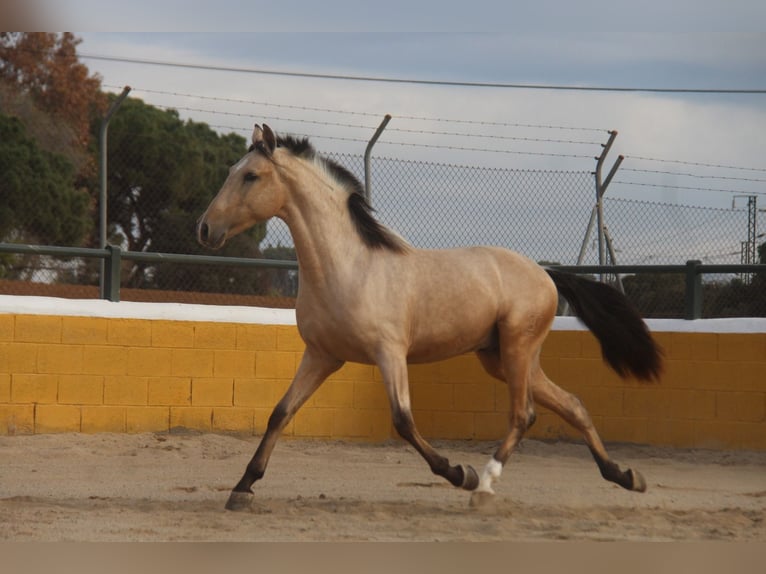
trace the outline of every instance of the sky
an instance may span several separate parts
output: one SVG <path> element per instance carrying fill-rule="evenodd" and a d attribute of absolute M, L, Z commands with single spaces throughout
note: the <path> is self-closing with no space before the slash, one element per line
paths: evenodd
<path fill-rule="evenodd" d="M 267 123 L 278 131 L 310 136 L 320 151 L 360 154 L 385 114 L 393 116 L 373 151 L 376 156 L 498 168 L 593 171 L 610 129 L 619 132 L 604 164 L 607 172 L 619 154 L 626 156 L 608 192 L 610 197 L 743 209 L 746 195 L 756 194 L 766 208 L 766 5 L 762 0 L 649 0 L 641 2 L 588 0 L 538 0 L 534 2 L 426 0 L 367 3 L 348 0 L 262 2 L 185 0 L 113 2 L 90 0 L 27 0 L 26 5 L 45 24 L 74 31 L 81 38 L 80 57 L 111 92 L 130 84 L 133 95 L 153 105 L 173 107 L 184 117 L 207 122 L 217 130 L 249 136 L 254 122 Z M 263 71 L 398 80 L 374 81 L 267 74 Z M 678 93 L 649 90 L 760 90 L 756 93 Z M 554 88 L 640 88 L 636 91 L 552 89 Z"/>

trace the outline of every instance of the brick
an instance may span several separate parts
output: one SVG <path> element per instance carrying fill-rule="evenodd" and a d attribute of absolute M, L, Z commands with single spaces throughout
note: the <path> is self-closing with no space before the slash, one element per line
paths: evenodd
<path fill-rule="evenodd" d="M 102 432 L 123 433 L 126 431 L 126 408 L 115 406 L 83 406 L 81 413 L 81 432 L 86 433 L 98 433 Z"/>
<path fill-rule="evenodd" d="M 254 418 L 254 434 L 262 434 L 266 431 L 269 418 L 273 409 L 271 408 L 256 408 L 258 407 L 252 409 Z M 287 427 L 282 433 L 283 436 L 293 436 L 294 423 L 294 419 L 290 421 Z"/>
<path fill-rule="evenodd" d="M 486 413 L 482 412 L 475 415 L 474 420 L 475 438 L 478 440 L 501 440 L 509 433 L 509 424 L 507 415 L 503 413 Z"/>
<path fill-rule="evenodd" d="M 216 323 L 195 323 L 194 348 L 221 349 L 234 349 L 236 346 L 236 325 L 232 324 Z"/>
<path fill-rule="evenodd" d="M 32 434 L 34 433 L 34 425 L 35 407 L 32 405 L 4 405 L 0 404 L 0 436 L 10 436 Z"/>
<path fill-rule="evenodd" d="M 720 420 L 724 420 L 744 422 L 760 422 L 766 420 L 766 394 L 762 393 L 738 392 L 719 392 L 715 394 L 716 400 L 716 418 Z"/>
<path fill-rule="evenodd" d="M 737 423 L 733 421 L 705 420 L 693 421 L 694 422 L 694 446 L 698 448 L 725 449 L 736 448 L 737 442 Z"/>
<path fill-rule="evenodd" d="M 151 343 L 153 347 L 184 348 L 190 348 L 194 346 L 195 326 L 194 322 L 182 321 L 151 321 Z"/>
<path fill-rule="evenodd" d="M 293 422 L 294 424 L 293 435 L 300 437 L 327 438 L 332 437 L 333 425 L 333 420 L 337 409 L 327 408 L 306 408 L 299 411 L 294 418 Z"/>
<path fill-rule="evenodd" d="M 20 373 L 37 373 L 37 363 L 38 345 L 27 343 L 0 343 L 0 372 L 15 374 Z"/>
<path fill-rule="evenodd" d="M 378 409 L 349 409 L 336 411 L 332 421 L 332 437 L 340 439 L 354 439 L 383 440 L 388 433 L 390 426 L 390 417 L 388 410 Z"/>
<path fill-rule="evenodd" d="M 451 383 L 455 382 L 466 383 L 477 382 L 488 376 L 481 366 L 477 358 L 471 355 L 463 355 L 435 364 L 439 374 L 439 379 L 437 382 Z"/>
<path fill-rule="evenodd" d="M 149 406 L 182 406 L 191 404 L 191 379 L 184 377 L 151 377 L 148 379 L 147 398 Z"/>
<path fill-rule="evenodd" d="M 262 379 L 234 379 L 234 390 L 233 403 L 235 406 L 248 407 L 253 407 L 272 408 L 278 400 L 277 393 L 277 386 L 274 381 Z"/>
<path fill-rule="evenodd" d="M 463 412 L 433 411 L 433 437 L 441 439 L 473 439 L 475 435 L 474 417 L 473 413 Z"/>
<path fill-rule="evenodd" d="M 762 423 L 744 422 L 740 422 L 735 429 L 736 435 L 736 447 L 741 449 L 754 450 L 766 450 L 766 424 Z"/>
<path fill-rule="evenodd" d="M 15 321 L 15 315 L 9 314 L 0 314 L 0 341 L 4 341 L 9 342 L 14 339 Z M 2 430 L 0 427 L 0 431 Z"/>
<path fill-rule="evenodd" d="M 602 439 L 606 441 L 613 441 L 644 444 L 648 443 L 648 420 L 644 417 L 607 417 L 604 417 L 604 430 Z"/>
<path fill-rule="evenodd" d="M 68 405 L 37 405 L 35 415 L 35 433 L 80 432 L 81 428 L 81 407 Z"/>
<path fill-rule="evenodd" d="M 212 431 L 212 423 L 213 411 L 212 407 L 170 407 L 170 429 L 178 427 L 195 430 L 208 431 Z"/>
<path fill-rule="evenodd" d="M 600 377 L 597 375 L 602 367 L 602 362 L 600 358 L 580 358 L 562 357 L 559 362 L 559 366 L 563 374 L 560 376 L 562 384 L 571 389 L 574 385 L 583 386 L 592 386 L 598 384 Z"/>
<path fill-rule="evenodd" d="M 103 345 L 107 343 L 107 330 L 108 320 L 104 318 L 88 317 L 67 317 L 62 317 L 62 325 L 61 342 L 68 344 L 88 344 Z"/>
<path fill-rule="evenodd" d="M 326 408 L 330 407 L 341 408 L 349 408 L 353 406 L 354 396 L 354 389 L 353 384 L 348 381 L 327 381 L 319 388 L 310 400 L 308 404 L 314 407 L 321 407 Z"/>
<path fill-rule="evenodd" d="M 107 340 L 109 344 L 133 347 L 147 347 L 151 346 L 151 321 L 147 320 L 131 319 L 108 319 L 107 328 Z"/>
<path fill-rule="evenodd" d="M 214 431 L 250 434 L 254 434 L 254 414 L 253 409 L 229 407 L 229 408 L 215 407 L 213 411 L 212 427 Z"/>
<path fill-rule="evenodd" d="M 456 383 L 453 388 L 455 408 L 460 411 L 481 412 L 490 412 L 495 410 L 495 387 L 494 383 Z"/>
<path fill-rule="evenodd" d="M 734 365 L 726 364 L 733 372 L 732 374 L 733 390 L 744 391 L 766 392 L 766 361 L 755 362 L 743 361 Z"/>
<path fill-rule="evenodd" d="M 277 349 L 281 351 L 290 351 L 302 353 L 305 349 L 305 344 L 301 338 L 296 326 L 277 326 Z"/>
<path fill-rule="evenodd" d="M 718 359 L 722 361 L 766 361 L 766 334 L 757 333 L 743 334 L 738 334 L 728 333 L 719 335 Z"/>
<path fill-rule="evenodd" d="M 294 352 L 284 351 L 257 351 L 255 354 L 255 377 L 265 379 L 292 379 L 296 371 L 296 356 Z"/>
<path fill-rule="evenodd" d="M 434 364 L 412 364 L 408 366 L 408 376 L 410 383 L 432 383 L 441 381 L 441 376 L 436 369 Z M 377 367 L 373 367 L 373 379 L 377 381 L 381 380 Z"/>
<path fill-rule="evenodd" d="M 689 333 L 691 352 L 691 359 L 698 360 L 707 360 L 711 358 L 717 358 L 718 354 L 718 343 L 719 335 L 714 333 Z"/>
<path fill-rule="evenodd" d="M 171 352 L 171 373 L 175 376 L 212 376 L 214 371 L 214 351 L 207 349 L 173 349 Z"/>
<path fill-rule="evenodd" d="M 172 374 L 172 350 L 161 348 L 146 348 L 139 347 L 128 349 L 128 358 L 127 375 L 167 376 Z"/>
<path fill-rule="evenodd" d="M 148 399 L 148 377 L 114 376 L 106 376 L 104 380 L 104 404 L 109 405 L 147 405 Z"/>
<path fill-rule="evenodd" d="M 223 350 L 214 350 L 214 375 L 217 377 L 251 377 L 255 375 L 255 353 L 251 351 Z"/>
<path fill-rule="evenodd" d="M 77 374 L 82 372 L 83 368 L 83 350 L 82 346 L 70 345 L 58 345 L 50 344 L 48 345 L 40 345 L 37 350 L 37 371 L 41 373 L 64 374 Z"/>
<path fill-rule="evenodd" d="M 65 404 L 94 405 L 103 403 L 103 387 L 104 377 L 96 375 L 62 375 L 59 377 L 58 392 L 58 403 Z"/>
<path fill-rule="evenodd" d="M 264 325 L 240 324 L 235 328 L 236 336 L 236 349 L 240 350 L 265 351 L 272 351 L 277 350 L 277 327 L 274 325 Z"/>
<path fill-rule="evenodd" d="M 454 396 L 454 385 L 448 385 L 436 383 L 420 383 L 410 385 L 411 400 L 413 408 L 421 410 L 436 410 L 443 411 L 455 409 Z"/>
<path fill-rule="evenodd" d="M 688 380 L 693 381 L 693 388 L 711 390 L 733 390 L 734 378 L 733 369 L 737 366 L 729 363 L 711 360 L 707 361 L 692 361 L 688 366 Z M 666 371 L 674 367 L 670 361 L 666 366 Z M 674 386 L 678 386 L 677 381 L 674 381 Z M 681 373 L 685 372 L 681 369 Z M 683 374 L 679 378 L 683 378 Z"/>
<path fill-rule="evenodd" d="M 127 373 L 128 367 L 128 351 L 124 347 L 97 345 L 85 345 L 82 350 L 83 363 L 82 372 L 86 374 L 111 375 L 123 375 Z"/>
<path fill-rule="evenodd" d="M 535 424 L 527 432 L 525 436 L 529 438 L 548 440 L 571 440 L 580 438 L 579 433 L 572 427 L 555 414 L 546 409 L 540 408 L 538 414 Z"/>
<path fill-rule="evenodd" d="M 60 343 L 62 330 L 62 318 L 57 316 L 35 315 L 16 315 L 15 330 L 14 341 L 19 342 L 44 343 Z"/>
<path fill-rule="evenodd" d="M 614 416 L 623 415 L 629 417 L 647 417 L 652 416 L 655 412 L 655 404 L 658 398 L 657 394 L 646 388 L 627 388 L 623 390 L 623 397 L 622 410 L 610 413 L 604 413 Z"/>
<path fill-rule="evenodd" d="M 372 365 L 368 365 L 348 362 L 340 369 L 328 377 L 328 380 L 361 381 L 368 381 L 372 380 L 373 374 L 373 369 Z"/>
<path fill-rule="evenodd" d="M 11 380 L 11 400 L 15 403 L 42 403 L 55 404 L 58 399 L 58 375 L 44 374 L 13 374 Z"/>
<path fill-rule="evenodd" d="M 541 356 L 570 357 L 582 357 L 582 344 L 583 336 L 582 332 L 576 331 L 551 331 L 542 348 Z"/>
<path fill-rule="evenodd" d="M 579 390 L 577 396 L 581 401 L 591 416 L 604 415 L 615 415 L 623 413 L 624 395 L 624 389 L 617 387 L 587 387 Z"/>
<path fill-rule="evenodd" d="M 647 428 L 647 439 L 650 444 L 686 448 L 693 447 L 695 443 L 694 421 L 686 419 L 669 418 L 650 421 Z"/>
<path fill-rule="evenodd" d="M 209 378 L 192 378 L 192 405 L 197 406 L 233 406 L 233 379 Z"/>
<path fill-rule="evenodd" d="M 694 337 L 695 334 L 691 333 L 680 333 L 674 332 L 670 334 L 670 345 L 666 349 L 666 357 L 671 360 L 688 360 L 692 358 L 693 353 L 692 353 Z M 717 349 L 716 345 L 713 347 Z"/>
<path fill-rule="evenodd" d="M 170 427 L 170 411 L 169 407 L 126 407 L 126 432 L 131 433 L 156 432 L 167 431 Z"/>
<path fill-rule="evenodd" d="M 367 380 L 353 382 L 353 407 L 365 409 L 389 408 L 389 402 L 383 383 Z"/>
<path fill-rule="evenodd" d="M 6 374 L 0 373 L 0 403 L 11 403 L 11 374 Z"/>

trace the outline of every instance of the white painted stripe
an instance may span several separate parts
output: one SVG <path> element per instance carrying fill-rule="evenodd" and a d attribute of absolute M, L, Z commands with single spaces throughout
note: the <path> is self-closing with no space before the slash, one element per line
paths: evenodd
<path fill-rule="evenodd" d="M 188 321 L 202 321 L 257 324 L 296 325 L 295 311 L 291 309 L 278 309 L 242 306 L 225 306 L 175 303 L 111 302 L 103 300 L 69 299 L 45 297 L 0 295 L 0 314 L 25 314 L 120 318 L 158 319 Z"/>
<path fill-rule="evenodd" d="M 700 319 L 691 321 L 680 319 L 645 319 L 650 331 L 663 332 L 722 333 L 766 333 L 766 318 L 722 318 L 720 319 Z M 587 327 L 576 317 L 555 317 L 552 330 L 563 331 L 588 331 Z"/>
<path fill-rule="evenodd" d="M 163 319 L 189 321 L 205 321 L 258 324 L 296 325 L 295 311 L 291 309 L 277 309 L 242 306 L 225 306 L 175 303 L 111 302 L 102 300 L 6 295 L 0 295 L 0 314 L 27 314 L 124 318 Z M 650 330 L 660 332 L 735 333 L 766 333 L 766 318 L 727 318 L 723 319 L 703 319 L 692 321 L 676 319 L 646 319 Z M 555 317 L 553 331 L 583 331 L 588 329 L 575 317 Z"/>

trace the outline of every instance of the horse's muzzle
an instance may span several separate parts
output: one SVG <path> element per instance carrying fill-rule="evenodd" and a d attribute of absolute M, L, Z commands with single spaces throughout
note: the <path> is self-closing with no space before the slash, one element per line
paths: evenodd
<path fill-rule="evenodd" d="M 197 234 L 198 242 L 202 245 L 214 249 L 218 249 L 224 244 L 226 237 L 225 231 L 216 233 L 204 220 L 200 220 L 197 227 Z"/>

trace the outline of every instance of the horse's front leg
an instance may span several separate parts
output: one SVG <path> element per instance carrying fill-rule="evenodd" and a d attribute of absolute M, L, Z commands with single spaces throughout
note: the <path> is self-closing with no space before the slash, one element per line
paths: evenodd
<path fill-rule="evenodd" d="M 253 457 L 247 466 L 243 476 L 231 493 L 226 505 L 227 510 L 243 510 L 249 508 L 253 498 L 252 485 L 264 475 L 271 454 L 282 431 L 300 408 L 320 386 L 328 376 L 340 368 L 344 362 L 327 356 L 307 347 L 297 372 L 289 388 L 273 410 L 268 421 L 267 428 Z"/>
<path fill-rule="evenodd" d="M 426 461 L 434 474 L 444 477 L 454 486 L 473 491 L 479 485 L 479 479 L 476 471 L 471 465 L 460 465 L 452 466 L 447 458 L 440 455 L 433 448 L 422 436 L 417 429 L 412 415 L 410 399 L 406 357 L 404 352 L 391 352 L 383 354 L 379 359 L 378 364 L 381 371 L 391 407 L 393 424 L 400 436 L 412 445 Z"/>

